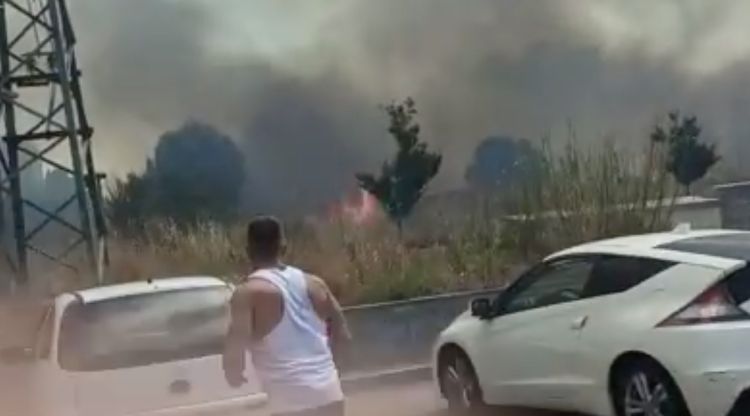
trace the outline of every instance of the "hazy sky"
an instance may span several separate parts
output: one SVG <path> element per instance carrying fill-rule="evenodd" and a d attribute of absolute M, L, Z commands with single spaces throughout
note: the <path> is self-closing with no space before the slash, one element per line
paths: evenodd
<path fill-rule="evenodd" d="M 69 0 L 80 40 L 79 49 L 88 104 L 97 133 L 97 149 L 102 167 L 117 173 L 140 168 L 159 135 L 191 118 L 208 122 L 232 135 L 248 154 L 251 170 L 261 188 L 281 185 L 333 194 L 345 186 L 354 170 L 377 167 L 391 149 L 378 105 L 411 95 L 417 100 L 426 139 L 445 153 L 445 168 L 439 181 L 445 186 L 457 186 L 476 143 L 488 135 L 501 134 L 532 138 L 561 132 L 570 120 L 583 138 L 614 137 L 629 143 L 641 143 L 654 119 L 675 107 L 698 114 L 733 162 L 750 150 L 747 117 L 750 77 L 750 2 L 741 0 L 132 0 Z"/>

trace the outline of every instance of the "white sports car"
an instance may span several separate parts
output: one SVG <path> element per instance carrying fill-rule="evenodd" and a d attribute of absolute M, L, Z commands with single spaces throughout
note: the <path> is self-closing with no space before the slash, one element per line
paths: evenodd
<path fill-rule="evenodd" d="M 699 416 L 750 415 L 750 231 L 683 231 L 626 237 L 582 245 L 554 254 L 524 274 L 495 299 L 478 299 L 439 336 L 434 355 L 435 374 L 441 392 L 453 409 L 468 410 L 490 404 L 577 412 L 606 416 Z"/>

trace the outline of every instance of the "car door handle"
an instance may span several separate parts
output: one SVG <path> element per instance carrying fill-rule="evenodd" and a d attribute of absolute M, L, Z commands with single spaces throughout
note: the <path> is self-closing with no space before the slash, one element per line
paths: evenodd
<path fill-rule="evenodd" d="M 172 382 L 169 387 L 170 394 L 186 394 L 190 392 L 191 388 L 191 384 L 186 380 L 182 379 L 179 379 Z"/>
<path fill-rule="evenodd" d="M 577 318 L 571 323 L 570 328 L 572 330 L 580 330 L 582 329 L 586 326 L 588 319 L 587 315 L 582 317 Z"/>

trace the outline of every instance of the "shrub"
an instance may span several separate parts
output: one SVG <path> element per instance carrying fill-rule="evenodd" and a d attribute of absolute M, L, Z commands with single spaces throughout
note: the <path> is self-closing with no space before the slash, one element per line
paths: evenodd
<path fill-rule="evenodd" d="M 537 257 L 558 249 L 583 242 L 622 235 L 643 233 L 661 230 L 669 226 L 677 190 L 666 169 L 666 152 L 662 144 L 651 142 L 643 157 L 638 158 L 619 150 L 612 144 L 585 150 L 570 140 L 561 154 L 557 155 L 545 144 L 538 170 L 524 182 L 519 192 L 518 202 L 519 214 L 508 218 L 508 232 L 517 237 L 516 245 L 526 257 Z"/>

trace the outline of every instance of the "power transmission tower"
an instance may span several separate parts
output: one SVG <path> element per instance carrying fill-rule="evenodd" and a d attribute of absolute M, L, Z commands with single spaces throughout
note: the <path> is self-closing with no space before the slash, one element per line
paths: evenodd
<path fill-rule="evenodd" d="M 5 256 L 15 272 L 15 285 L 23 287 L 29 282 L 30 269 L 46 263 L 44 259 L 101 281 L 106 250 L 106 227 L 102 211 L 101 178 L 95 171 L 91 144 L 92 130 L 87 120 L 79 82 L 80 74 L 74 50 L 76 40 L 65 0 L 0 0 L 0 103 L 5 128 L 0 147 L 2 214 L 4 220 L 10 204 L 10 224 L 3 223 L 2 231 L 6 236 Z M 64 190 L 65 196 L 52 204 L 42 204 L 30 196 L 32 183 L 24 183 L 27 172 L 36 169 L 42 174 L 42 166 L 64 178 L 69 178 L 70 189 L 56 185 L 53 191 L 59 193 Z M 41 194 L 47 196 L 52 192 L 48 189 Z"/>

